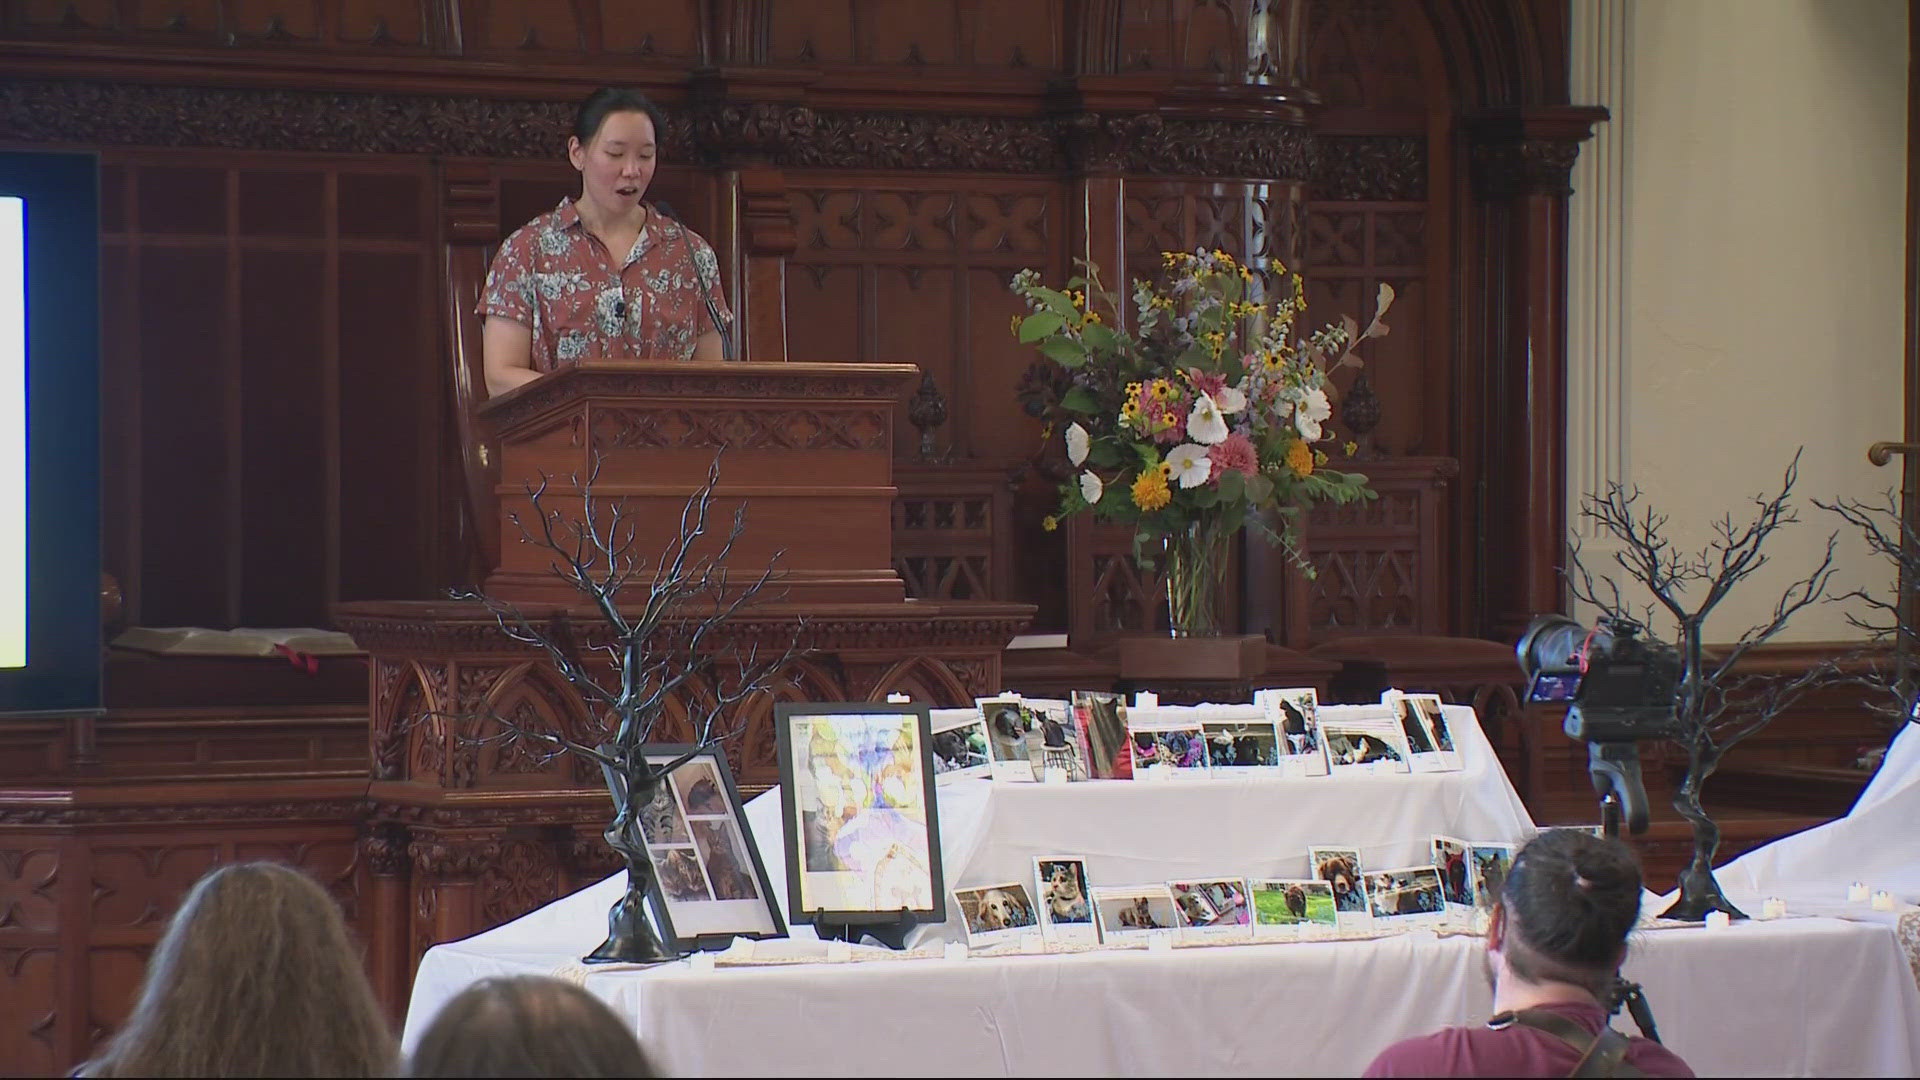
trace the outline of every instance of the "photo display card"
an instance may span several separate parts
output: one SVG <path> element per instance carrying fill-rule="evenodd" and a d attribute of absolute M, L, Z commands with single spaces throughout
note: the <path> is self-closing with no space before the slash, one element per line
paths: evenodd
<path fill-rule="evenodd" d="M 1258 940 L 1285 940 L 1316 937 L 1331 933 L 1338 925 L 1332 884 L 1316 879 L 1256 879 L 1249 882 L 1250 904 L 1253 914 L 1253 935 Z"/>
<path fill-rule="evenodd" d="M 1243 775 L 1276 775 L 1280 768 L 1281 741 L 1277 727 L 1263 705 L 1202 705 L 1195 710 L 1201 725 L 1207 770 L 1212 777 L 1221 778 Z"/>
<path fill-rule="evenodd" d="M 1407 927 L 1443 922 L 1447 914 L 1439 872 L 1434 866 L 1427 864 L 1366 874 L 1366 892 L 1369 908 L 1374 924 Z"/>
<path fill-rule="evenodd" d="M 976 703 L 984 719 L 989 748 L 990 774 L 996 780 L 1031 781 L 1040 779 L 1034 768 L 1035 746 L 1039 741 L 1038 722 L 1035 713 L 1019 695 L 1008 695 L 978 699 Z"/>
<path fill-rule="evenodd" d="M 1320 729 L 1317 690 L 1311 687 L 1286 689 L 1260 689 L 1255 692 L 1255 703 L 1261 707 L 1279 734 L 1281 771 L 1284 776 L 1325 776 L 1330 773 L 1325 745 Z"/>
<path fill-rule="evenodd" d="M 1070 702 L 1066 700 L 1026 698 L 1025 702 L 1034 718 L 1037 736 L 1030 735 L 1028 742 L 1036 777 L 1044 781 L 1053 776 L 1058 776 L 1071 783 L 1091 779 L 1090 758 L 1087 737 Z"/>
<path fill-rule="evenodd" d="M 1090 773 L 1094 778 L 1115 779 L 1131 779 L 1133 759 L 1128 732 L 1128 711 L 1124 698 L 1116 693 L 1097 691 L 1074 691 L 1071 698 L 1071 705 L 1088 745 Z"/>
<path fill-rule="evenodd" d="M 1340 926 L 1366 923 L 1370 917 L 1363 863 L 1359 847 L 1310 847 L 1308 853 L 1311 877 L 1328 884 Z"/>
<path fill-rule="evenodd" d="M 1320 730 L 1324 739 L 1331 774 L 1337 776 L 1408 773 L 1410 753 L 1402 726 L 1394 708 L 1383 704 L 1332 707 L 1320 709 Z"/>
<path fill-rule="evenodd" d="M 1458 771 L 1462 768 L 1460 756 L 1453 740 L 1440 698 L 1434 694 L 1406 694 L 1390 689 L 1382 697 L 1382 704 L 1393 709 L 1399 722 L 1410 752 L 1409 764 L 1412 771 L 1424 773 Z"/>
<path fill-rule="evenodd" d="M 926 706 L 910 704 L 780 702 L 776 706 L 782 809 L 788 867 L 789 916 L 796 923 L 855 919 L 872 924 L 888 917 L 913 922 L 943 922 L 946 917 L 931 748 L 930 716 Z"/>
<path fill-rule="evenodd" d="M 1476 911 L 1489 911 L 1499 899 L 1512 864 L 1515 848 L 1510 844 L 1474 844 L 1469 847 L 1470 859 L 1471 883 Z"/>
<path fill-rule="evenodd" d="M 786 931 L 721 747 L 649 746 L 643 751 L 649 764 L 662 767 L 681 761 L 637 811 L 639 828 L 656 875 L 668 925 L 661 928 L 663 936 L 683 949 L 724 948 L 735 936 L 760 938 L 784 936 Z"/>
<path fill-rule="evenodd" d="M 1172 895 L 1164 884 L 1120 887 L 1096 887 L 1091 890 L 1096 920 L 1102 942 L 1111 945 L 1131 945 L 1144 947 L 1154 935 L 1175 931 L 1177 922 Z"/>
<path fill-rule="evenodd" d="M 930 712 L 932 735 L 931 743 L 936 781 L 943 784 L 965 776 L 987 776 L 990 770 L 989 744 L 985 720 L 978 707 L 951 709 L 935 709 Z"/>
<path fill-rule="evenodd" d="M 1466 910 L 1474 907 L 1474 891 L 1472 882 L 1471 845 L 1455 838 L 1436 835 L 1431 838 L 1430 846 L 1432 861 L 1440 876 L 1443 900 L 1448 909 Z"/>
<path fill-rule="evenodd" d="M 985 949 L 1019 940 L 1023 934 L 1038 929 L 1039 924 L 1031 893 L 1025 883 L 1011 882 L 992 886 L 955 890 L 953 896 L 965 924 L 969 949 Z"/>
<path fill-rule="evenodd" d="M 1181 939 L 1190 942 L 1246 941 L 1251 937 L 1251 913 L 1246 881 L 1242 879 L 1194 879 L 1168 882 L 1168 888 L 1173 898 L 1175 915 Z"/>
<path fill-rule="evenodd" d="M 1046 940 L 1054 942 L 1096 944 L 1100 941 L 1099 929 L 1095 921 L 1087 872 L 1083 858 L 1068 856 L 1043 857 L 1034 858 L 1040 927 Z"/>
<path fill-rule="evenodd" d="M 1207 760 L 1205 738 L 1200 721 L 1191 707 L 1134 707 L 1128 711 L 1129 737 L 1133 754 L 1133 779 L 1140 780 L 1152 773 L 1155 779 L 1170 777 L 1205 777 Z"/>

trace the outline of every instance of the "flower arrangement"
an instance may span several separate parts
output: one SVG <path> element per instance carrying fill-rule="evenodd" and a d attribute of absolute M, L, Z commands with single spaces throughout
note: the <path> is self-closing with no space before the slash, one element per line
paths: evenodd
<path fill-rule="evenodd" d="M 1047 288 L 1031 268 L 1014 276 L 1011 287 L 1027 304 L 1030 314 L 1014 317 L 1013 332 L 1053 362 L 1021 388 L 1028 410 L 1048 419 L 1048 438 L 1058 432 L 1076 474 L 1061 486 L 1061 503 L 1045 525 L 1081 511 L 1134 527 L 1136 553 L 1144 562 L 1165 545 L 1172 620 L 1177 632 L 1219 633 L 1211 599 L 1228 542 L 1245 526 L 1285 549 L 1297 566 L 1312 574 L 1299 549 L 1298 513 L 1313 501 L 1349 502 L 1374 496 L 1364 476 L 1327 469 L 1324 423 L 1331 417 L 1330 374 L 1343 365 L 1357 365 L 1356 347 L 1388 332 L 1382 318 L 1394 299 L 1391 286 L 1380 285 L 1374 316 L 1363 331 L 1349 316 L 1304 335 L 1297 330 L 1307 306 L 1302 279 L 1275 259 L 1263 270 L 1242 264 L 1223 251 L 1163 252 L 1160 279 L 1134 282 L 1132 329 L 1106 321 L 1121 308 L 1090 264 L 1062 290 Z"/>

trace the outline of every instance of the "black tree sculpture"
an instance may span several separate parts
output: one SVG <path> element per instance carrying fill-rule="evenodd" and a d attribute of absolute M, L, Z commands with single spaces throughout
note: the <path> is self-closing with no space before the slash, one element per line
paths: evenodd
<path fill-rule="evenodd" d="M 552 554 L 551 570 L 580 594 L 585 611 L 577 634 L 573 613 L 557 612 L 535 619 L 514 604 L 473 592 L 455 596 L 484 603 L 508 638 L 537 649 L 596 715 L 595 737 L 544 726 L 524 715 L 484 714 L 500 731 L 477 741 L 516 739 L 545 747 L 549 756 L 571 753 L 599 765 L 613 802 L 614 816 L 603 836 L 626 863 L 629 887 L 609 912 L 609 937 L 584 961 L 651 963 L 677 958 L 647 916 L 647 905 L 658 893 L 638 815 L 677 766 L 743 729 L 746 700 L 769 689 L 776 674 L 798 654 L 797 634 L 776 657 L 762 659 L 756 644 L 727 625 L 737 614 L 778 597 L 767 592 L 777 578 L 773 564 L 742 582 L 730 580 L 726 562 L 745 526 L 745 504 L 735 510 L 728 534 L 708 550 L 696 551 L 707 529 L 721 460 L 716 456 L 705 483 L 688 498 L 676 533 L 652 563 L 636 549 L 637 529 L 624 500 L 602 500 L 593 491 L 601 461 L 596 453 L 586 478 L 570 477 L 580 505 L 577 518 L 549 505 L 547 476 L 526 489 L 535 520 L 530 524 L 513 515 L 521 540 Z M 691 750 L 661 765 L 649 761 L 645 752 L 674 702 L 684 709 Z"/>
<path fill-rule="evenodd" d="M 1581 513 L 1620 543 L 1612 559 L 1654 599 L 1638 613 L 1629 612 L 1614 577 L 1596 579 L 1580 561 L 1578 544 L 1573 551 L 1568 579 L 1574 598 L 1610 616 L 1630 618 L 1648 626 L 1648 636 L 1658 642 L 1651 623 L 1656 606 L 1671 616 L 1683 670 L 1673 706 L 1680 733 L 1673 739 L 1687 755 L 1688 769 L 1672 803 L 1693 828 L 1694 856 L 1680 876 L 1680 897 L 1661 917 L 1695 922 L 1714 909 L 1745 917 L 1723 894 L 1711 867 L 1722 833 L 1702 807 L 1701 789 L 1730 748 L 1766 726 L 1810 688 L 1831 678 L 1835 667 L 1828 661 L 1790 677 L 1735 672 L 1747 652 L 1778 634 L 1795 613 L 1828 597 L 1837 532 L 1829 536 L 1824 557 L 1813 571 L 1785 588 L 1768 620 L 1749 628 L 1730 646 L 1709 657 L 1704 650 L 1705 623 L 1710 613 L 1734 588 L 1768 561 L 1760 549 L 1777 528 L 1800 520 L 1788 501 L 1797 478 L 1797 452 L 1776 495 L 1754 497 L 1755 514 L 1737 526 L 1729 513 L 1713 525 L 1714 538 L 1699 552 L 1677 552 L 1665 535 L 1669 518 L 1641 505 L 1641 490 L 1610 483 L 1604 495 L 1583 497 Z"/>
<path fill-rule="evenodd" d="M 1887 492 L 1878 503 L 1842 499 L 1830 504 L 1815 500 L 1815 505 L 1836 515 L 1859 532 L 1871 553 L 1891 561 L 1896 571 L 1892 590 L 1881 595 L 1860 587 L 1839 595 L 1839 602 L 1864 605 L 1864 613 L 1850 609 L 1845 617 L 1851 626 L 1866 633 L 1879 649 L 1865 651 L 1847 666 L 1852 673 L 1848 680 L 1869 690 L 1866 707 L 1896 724 L 1920 718 L 1920 670 L 1913 655 L 1920 641 L 1920 596 L 1911 590 L 1920 580 L 1920 532 L 1902 516 L 1897 495 Z"/>

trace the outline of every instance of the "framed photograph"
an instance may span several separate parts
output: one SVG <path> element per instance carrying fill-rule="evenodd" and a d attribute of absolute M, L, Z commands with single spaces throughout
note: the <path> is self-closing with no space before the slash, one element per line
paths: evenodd
<path fill-rule="evenodd" d="M 1472 891 L 1476 910 L 1489 911 L 1500 897 L 1513 860 L 1514 846 L 1509 844 L 1474 844 L 1469 847 Z"/>
<path fill-rule="evenodd" d="M 1411 926 L 1444 920 L 1446 910 L 1439 871 L 1430 864 L 1367 874 L 1366 888 L 1369 910 L 1376 926 L 1382 924 Z"/>
<path fill-rule="evenodd" d="M 1410 751 L 1409 765 L 1413 772 L 1434 772 L 1459 771 L 1462 766 L 1449 729 L 1440 698 L 1434 694 L 1403 694 L 1397 691 L 1388 691 L 1382 698 L 1382 703 L 1394 709 Z"/>
<path fill-rule="evenodd" d="M 1173 899 L 1177 925 L 1184 940 L 1195 941 L 1245 940 L 1251 936 L 1251 913 L 1246 882 L 1240 878 L 1169 881 L 1168 887 Z"/>
<path fill-rule="evenodd" d="M 930 711 L 931 740 L 934 768 L 937 782 L 944 783 L 963 776 L 986 776 L 990 769 L 989 746 L 985 720 L 977 708 L 935 709 Z"/>
<path fill-rule="evenodd" d="M 1331 773 L 1336 776 L 1411 772 L 1410 752 L 1397 710 L 1388 704 L 1339 707 L 1335 709 L 1321 709 L 1320 730 L 1325 743 Z"/>
<path fill-rule="evenodd" d="M 1326 776 L 1329 772 L 1325 743 L 1320 730 L 1317 690 L 1311 687 L 1284 689 L 1262 689 L 1255 692 L 1255 699 L 1280 734 L 1280 763 L 1284 774 L 1290 776 Z"/>
<path fill-rule="evenodd" d="M 1344 920 L 1364 920 L 1368 913 L 1364 867 L 1359 849 L 1354 847 L 1309 847 L 1310 877 L 1328 883 L 1337 914 Z"/>
<path fill-rule="evenodd" d="M 1091 779 L 1089 754 L 1086 735 L 1070 703 L 1064 700 L 1026 698 L 1024 702 L 1033 716 L 1037 738 L 1030 734 L 1028 742 L 1037 779 L 1046 780 L 1051 775 L 1057 775 L 1072 783 Z"/>
<path fill-rule="evenodd" d="M 1470 865 L 1470 845 L 1458 839 L 1436 835 L 1431 838 L 1430 845 L 1433 864 L 1440 874 L 1443 900 L 1448 906 L 1466 908 L 1473 906 L 1472 872 Z"/>
<path fill-rule="evenodd" d="M 978 699 L 976 703 L 985 722 L 988 740 L 991 775 L 997 780 L 1030 781 L 1040 779 L 1034 768 L 1035 745 L 1040 739 L 1038 720 L 1034 710 L 1019 696 L 1008 696 Z"/>
<path fill-rule="evenodd" d="M 1018 940 L 1023 933 L 1037 930 L 1039 925 L 1035 905 L 1027 886 L 1023 883 L 1011 882 L 985 887 L 957 890 L 952 894 L 965 924 L 969 949 L 980 949 Z"/>
<path fill-rule="evenodd" d="M 1096 920 L 1102 942 L 1110 944 L 1129 944 L 1143 946 L 1157 933 L 1173 931 L 1178 926 L 1172 897 L 1166 886 L 1100 887 L 1091 890 Z"/>
<path fill-rule="evenodd" d="M 1043 857 L 1034 858 L 1040 925 L 1046 940 L 1064 942 L 1097 943 L 1100 935 L 1093 915 L 1085 861 L 1076 857 Z"/>
<path fill-rule="evenodd" d="M 1256 939 L 1285 939 L 1314 936 L 1333 930 L 1338 924 L 1332 885 L 1322 880 L 1278 879 L 1257 879 L 1249 882 L 1250 904 L 1253 915 L 1253 933 Z"/>
<path fill-rule="evenodd" d="M 1201 726 L 1207 764 L 1210 774 L 1217 777 L 1225 777 L 1240 773 L 1277 770 L 1280 764 L 1280 737 L 1274 724 L 1263 717 L 1257 720 L 1204 720 Z"/>
<path fill-rule="evenodd" d="M 925 705 L 885 703 L 778 703 L 775 709 L 788 872 L 789 915 L 793 922 L 845 926 L 942 922 L 946 918 L 929 713 Z"/>
<path fill-rule="evenodd" d="M 1116 693 L 1096 691 L 1074 691 L 1070 702 L 1087 740 L 1090 771 L 1093 777 L 1127 779 L 1132 777 L 1132 756 L 1128 734 L 1127 706 L 1123 697 Z"/>
<path fill-rule="evenodd" d="M 1205 737 L 1199 720 L 1189 708 L 1135 708 L 1128 711 L 1129 735 L 1133 757 L 1133 778 L 1138 780 L 1155 769 L 1163 776 L 1205 776 L 1207 761 Z"/>
<path fill-rule="evenodd" d="M 655 765 L 667 765 L 689 753 L 694 755 L 674 769 L 638 813 L 640 829 L 661 889 L 662 935 L 681 950 L 724 949 L 734 937 L 763 938 L 783 936 L 787 933 L 722 749 L 718 746 L 660 745 L 645 748 L 646 760 Z"/>

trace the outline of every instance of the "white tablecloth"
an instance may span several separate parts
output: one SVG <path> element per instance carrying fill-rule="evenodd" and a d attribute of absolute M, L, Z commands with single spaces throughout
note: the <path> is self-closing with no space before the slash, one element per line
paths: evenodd
<path fill-rule="evenodd" d="M 1388 939 L 1065 955 L 690 970 L 685 963 L 650 970 L 594 969 L 584 983 L 632 1021 L 660 1062 L 675 1075 L 1202 1075 L 1223 1070 L 1352 1075 L 1393 1040 L 1483 1018 L 1491 1006 L 1479 939 L 1417 933 Z M 1375 866 L 1422 861 L 1431 832 L 1490 842 L 1523 840 L 1533 825 L 1468 709 L 1447 710 L 1465 768 L 1459 773 L 1321 778 L 1090 782 L 1060 786 L 963 779 L 941 788 L 942 848 L 950 888 L 1030 879 L 1033 855 L 1083 855 L 1095 886 L 1213 875 L 1303 876 L 1307 845 L 1358 846 Z M 1644 932 L 1627 972 L 1646 984 L 1664 1037 L 1703 1074 L 1910 1075 L 1920 1068 L 1920 997 L 1888 927 L 1796 918 L 1717 931 L 1672 929 Z M 428 950 L 416 979 L 403 1042 L 410 1048 L 442 1004 L 474 980 L 492 974 L 578 972 L 577 960 L 604 938 L 606 911 L 625 888 L 618 875 L 490 932 Z M 750 803 L 747 814 L 780 898 L 784 889 L 777 792 Z M 913 944 L 965 939 L 956 913 L 947 926 L 922 928 Z"/>

